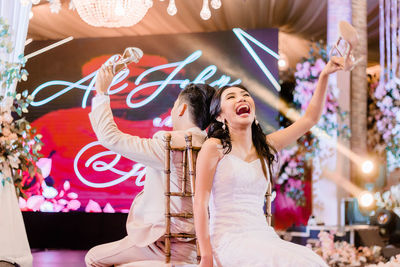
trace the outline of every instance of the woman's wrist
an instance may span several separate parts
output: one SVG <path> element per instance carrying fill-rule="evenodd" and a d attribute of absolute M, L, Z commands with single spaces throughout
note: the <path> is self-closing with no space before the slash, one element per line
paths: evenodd
<path fill-rule="evenodd" d="M 320 74 L 320 76 L 325 77 L 329 75 L 329 74 L 326 69 L 323 69 Z"/>
<path fill-rule="evenodd" d="M 203 255 L 202 253 L 201 258 L 201 260 L 206 261 L 212 261 L 213 257 L 212 254 L 207 254 Z"/>

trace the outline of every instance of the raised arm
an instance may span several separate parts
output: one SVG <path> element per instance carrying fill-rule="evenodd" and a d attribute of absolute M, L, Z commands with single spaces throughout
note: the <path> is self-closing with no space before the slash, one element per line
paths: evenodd
<path fill-rule="evenodd" d="M 213 267 L 213 255 L 210 238 L 209 231 L 208 205 L 214 176 L 218 162 L 221 156 L 221 153 L 218 149 L 219 140 L 211 138 L 204 143 L 199 153 L 196 164 L 196 187 L 194 205 L 194 220 L 196 232 L 200 248 L 201 256 L 201 261 L 199 267 Z"/>
<path fill-rule="evenodd" d="M 94 98 L 106 98 L 106 100 L 101 100 L 96 106 L 92 105 L 92 110 L 89 116 L 92 127 L 101 145 L 112 151 L 132 160 L 154 168 L 162 168 L 164 155 L 163 144 L 162 140 L 142 138 L 121 132 L 114 121 L 108 96 L 97 96 Z M 99 71 L 96 81 L 96 88 L 97 94 L 102 95 L 107 91 L 113 79 L 113 75 L 110 67 L 102 67 Z M 97 103 L 94 100 L 93 103 Z"/>
<path fill-rule="evenodd" d="M 329 74 L 333 73 L 339 70 L 343 69 L 344 59 L 333 56 L 322 71 L 319 77 L 316 89 L 308 106 L 304 115 L 287 128 L 277 131 L 267 135 L 267 140 L 274 145 L 275 149 L 278 151 L 284 148 L 294 142 L 308 131 L 315 125 L 317 124 L 322 114 L 324 106 L 326 99 L 327 89 L 327 85 Z"/>

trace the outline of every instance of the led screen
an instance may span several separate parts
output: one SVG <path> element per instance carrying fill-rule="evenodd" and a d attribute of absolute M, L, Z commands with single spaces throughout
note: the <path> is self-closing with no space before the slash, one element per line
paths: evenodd
<path fill-rule="evenodd" d="M 152 137 L 156 131 L 171 129 L 170 110 L 181 89 L 190 82 L 201 83 L 205 82 L 217 87 L 229 84 L 242 83 L 248 87 L 256 101 L 257 109 L 257 118 L 267 131 L 278 127 L 276 120 L 277 112 L 267 99 L 278 95 L 278 71 L 277 67 L 278 29 L 245 30 L 235 29 L 223 32 L 94 39 L 77 39 L 33 58 L 28 61 L 26 67 L 29 73 L 28 81 L 19 84 L 19 90 L 27 89 L 36 97 L 26 117 L 43 136 L 44 145 L 41 152 L 44 156 L 38 163 L 43 175 L 31 181 L 32 188 L 26 191 L 28 199 L 20 201 L 21 209 L 60 212 L 76 211 L 91 212 L 127 212 L 135 196 L 142 190 L 145 179 L 145 166 L 138 162 L 133 162 L 109 151 L 100 145 L 91 127 L 88 115 L 91 110 L 91 100 L 94 95 L 94 79 L 97 69 L 112 56 L 123 52 L 126 47 L 140 47 L 145 54 L 138 64 L 131 64 L 127 71 L 120 73 L 116 84 L 111 87 L 111 105 L 116 123 L 123 132 L 143 137 Z M 35 41 L 26 48 L 25 55 L 51 44 L 55 41 Z"/>

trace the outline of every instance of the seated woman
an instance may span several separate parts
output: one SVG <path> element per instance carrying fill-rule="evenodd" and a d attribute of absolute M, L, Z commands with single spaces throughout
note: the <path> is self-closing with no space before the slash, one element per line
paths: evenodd
<path fill-rule="evenodd" d="M 317 87 L 304 116 L 288 127 L 265 136 L 255 117 L 255 104 L 247 89 L 242 86 L 228 86 L 218 89 L 213 98 L 210 107 L 211 125 L 208 133 L 209 139 L 204 143 L 197 160 L 197 173 L 194 209 L 196 231 L 201 251 L 201 260 L 200 267 L 210 267 L 214 265 L 221 267 L 232 267 L 236 266 L 245 267 L 295 267 L 302 266 L 307 267 L 328 266 L 322 259 L 310 249 L 296 244 L 281 240 L 272 227 L 268 225 L 263 211 L 264 197 L 271 178 L 271 165 L 275 158 L 275 153 L 295 141 L 317 123 L 322 113 L 326 97 L 328 76 L 332 73 L 343 68 L 343 58 L 332 57 L 320 75 Z M 210 221 L 208 221 L 207 206 L 209 206 Z"/>

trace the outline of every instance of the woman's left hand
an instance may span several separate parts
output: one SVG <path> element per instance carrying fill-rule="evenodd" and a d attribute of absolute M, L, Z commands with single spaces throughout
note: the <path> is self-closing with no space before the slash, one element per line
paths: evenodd
<path fill-rule="evenodd" d="M 335 72 L 339 70 L 343 70 L 344 66 L 344 59 L 345 58 L 341 57 L 332 56 L 331 58 L 324 68 L 321 74 L 325 73 L 326 74 L 328 75 Z"/>

